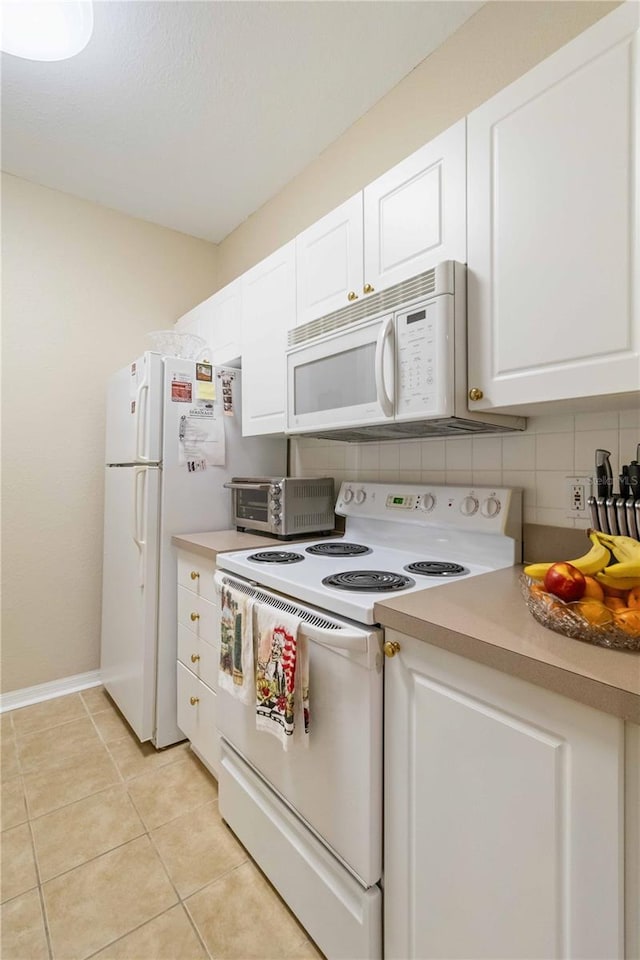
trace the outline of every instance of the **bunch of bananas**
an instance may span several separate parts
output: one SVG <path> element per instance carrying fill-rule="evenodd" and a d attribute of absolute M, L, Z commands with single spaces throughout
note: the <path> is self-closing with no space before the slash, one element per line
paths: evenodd
<path fill-rule="evenodd" d="M 621 590 L 630 590 L 640 585 L 640 541 L 624 536 L 606 534 L 600 531 L 589 530 L 588 535 L 592 545 L 589 551 L 581 557 L 567 561 L 587 576 L 594 576 L 602 585 Z M 553 563 L 534 563 L 524 568 L 524 573 L 535 579 L 543 579 L 547 571 Z M 612 555 L 616 562 L 611 564 Z"/>

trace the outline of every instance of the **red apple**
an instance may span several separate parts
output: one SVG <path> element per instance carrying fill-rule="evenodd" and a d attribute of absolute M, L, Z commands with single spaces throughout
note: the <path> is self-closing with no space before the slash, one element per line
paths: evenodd
<path fill-rule="evenodd" d="M 586 588 L 586 580 L 581 571 L 568 562 L 559 562 L 552 565 L 548 570 L 544 579 L 544 586 L 546 591 L 553 594 L 566 602 L 580 600 L 584 595 Z"/>

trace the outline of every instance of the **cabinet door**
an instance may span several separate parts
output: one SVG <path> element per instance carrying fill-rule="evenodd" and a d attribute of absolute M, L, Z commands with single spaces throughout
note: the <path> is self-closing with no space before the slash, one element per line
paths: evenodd
<path fill-rule="evenodd" d="M 469 384 L 481 388 L 485 397 L 473 404 L 474 410 L 637 391 L 640 381 L 638 254 L 638 4 L 624 4 L 468 116 L 468 229 Z"/>
<path fill-rule="evenodd" d="M 420 641 L 390 632 L 387 638 L 400 642 L 400 654 L 385 663 L 385 956 L 391 960 L 443 958 L 620 958 L 623 954 L 623 721 Z"/>
<path fill-rule="evenodd" d="M 361 191 L 296 237 L 297 325 L 305 323 L 348 305 L 358 299 L 363 292 L 363 201 Z"/>
<path fill-rule="evenodd" d="M 466 263 L 466 235 L 465 120 L 461 120 L 364 189 L 364 282 L 378 291 L 431 268 L 443 260 L 452 259 Z"/>
<path fill-rule="evenodd" d="M 206 337 L 212 348 L 212 362 L 217 365 L 223 365 L 235 360 L 241 356 L 242 306 L 241 281 L 240 278 L 219 291 L 211 299 L 211 311 L 207 333 L 201 334 Z"/>
<path fill-rule="evenodd" d="M 212 298 L 209 298 L 189 311 L 176 321 L 175 326 L 176 331 L 183 333 L 189 333 L 197 336 L 201 336 L 208 340 L 207 334 L 212 310 Z"/>
<path fill-rule="evenodd" d="M 285 364 L 286 332 L 295 326 L 296 309 L 295 264 L 295 241 L 291 241 L 242 276 L 243 325 L 242 329 L 243 341 L 242 359 L 243 367 L 243 383 L 242 422 L 244 436 L 284 432 L 286 362 Z"/>

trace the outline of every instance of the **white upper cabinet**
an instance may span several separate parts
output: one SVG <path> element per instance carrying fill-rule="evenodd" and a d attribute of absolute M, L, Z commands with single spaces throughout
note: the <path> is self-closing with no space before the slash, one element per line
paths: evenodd
<path fill-rule="evenodd" d="M 201 303 L 180 318 L 175 325 L 177 331 L 201 336 L 207 341 L 208 353 L 206 359 L 219 366 L 241 357 L 241 334 L 242 312 L 241 287 L 240 281 L 236 280 Z"/>
<path fill-rule="evenodd" d="M 297 296 L 297 326 L 341 308 L 361 295 L 364 282 L 363 275 L 363 197 L 361 191 L 321 219 L 296 238 Z"/>
<path fill-rule="evenodd" d="M 431 268 L 443 260 L 451 259 L 466 263 L 466 176 L 465 122 L 464 118 L 377 179 L 364 189 L 364 283 L 377 291 L 398 283 Z"/>
<path fill-rule="evenodd" d="M 526 414 L 526 404 L 636 392 L 640 386 L 640 307 L 638 223 L 638 29 L 640 17 L 638 4 L 630 3 L 620 7 L 472 113 L 467 119 L 468 183 L 468 245 L 469 383 L 484 393 L 472 409 L 507 408 Z"/>
<path fill-rule="evenodd" d="M 243 436 L 284 432 L 286 361 L 285 352 L 287 331 L 295 326 L 296 306 L 296 281 L 295 242 L 293 240 L 241 276 L 243 321 L 242 332 L 242 351 L 243 387 L 242 414 Z"/>
<path fill-rule="evenodd" d="M 212 352 L 212 361 L 217 365 L 223 365 L 238 359 L 241 355 L 242 305 L 242 286 L 239 278 L 216 293 L 209 301 L 211 308 L 206 319 L 201 320 L 201 334 L 211 346 Z"/>
<path fill-rule="evenodd" d="M 407 158 L 298 236 L 296 240 L 297 274 L 297 325 L 306 323 L 429 269 L 446 258 L 466 262 L 465 183 L 465 120 L 462 120 Z"/>

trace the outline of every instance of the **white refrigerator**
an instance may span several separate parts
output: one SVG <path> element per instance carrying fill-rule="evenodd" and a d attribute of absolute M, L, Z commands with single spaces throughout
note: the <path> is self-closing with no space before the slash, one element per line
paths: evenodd
<path fill-rule="evenodd" d="M 241 436 L 241 371 L 148 352 L 109 379 L 107 397 L 104 542 L 101 651 L 101 671 L 103 684 L 141 741 L 152 741 L 157 749 L 185 739 L 176 722 L 177 574 L 173 534 L 232 528 L 232 496 L 222 485 L 233 476 L 286 476 L 287 451 L 285 438 Z"/>

